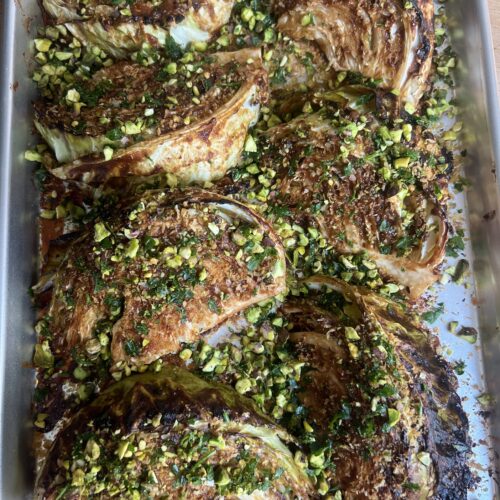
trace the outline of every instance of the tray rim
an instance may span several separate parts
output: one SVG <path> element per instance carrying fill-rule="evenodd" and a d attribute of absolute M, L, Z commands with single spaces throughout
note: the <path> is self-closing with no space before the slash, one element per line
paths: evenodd
<path fill-rule="evenodd" d="M 10 215 L 11 159 L 11 139 L 10 130 L 5 131 L 5 123 L 11 124 L 13 99 L 11 97 L 11 85 L 14 68 L 13 62 L 15 6 L 13 0 L 3 0 L 0 6 L 0 14 L 2 14 L 3 21 L 0 26 L 0 45 L 2 49 L 0 53 L 0 108 L 3 112 L 2 121 L 0 125 L 0 167 L 0 401 L 4 402 L 6 375 L 5 371 L 6 351 L 6 337 L 7 333 L 6 318 L 7 303 L 6 299 L 8 278 L 7 273 L 9 258 L 9 228 L 8 223 Z M 0 444 L 3 440 L 5 413 L 5 404 L 1 404 L 0 409 Z M 4 471 L 4 450 L 0 454 L 0 471 Z M 0 493 L 3 492 L 3 472 L 0 476 Z"/>
<path fill-rule="evenodd" d="M 2 113 L 2 119 L 0 123 L 0 402 L 0 445 L 4 441 L 3 437 L 6 430 L 5 416 L 7 412 L 4 402 L 6 381 L 6 360 L 7 354 L 6 350 L 8 295 L 8 283 L 11 235 L 9 225 L 11 214 L 10 200 L 12 195 L 11 183 L 12 177 L 12 132 L 11 127 L 13 112 L 13 91 L 12 86 L 14 79 L 15 28 L 16 16 L 20 15 L 18 0 L 0 0 L 0 12 L 2 19 L 0 26 L 0 109 Z M 500 188 L 500 100 L 498 92 L 490 14 L 487 0 L 479 0 L 476 5 L 478 17 L 478 26 L 481 42 L 480 50 L 484 65 L 483 70 L 486 110 L 493 159 L 496 171 L 497 193 Z M 4 491 L 4 445 L 0 457 L 0 497 Z"/>

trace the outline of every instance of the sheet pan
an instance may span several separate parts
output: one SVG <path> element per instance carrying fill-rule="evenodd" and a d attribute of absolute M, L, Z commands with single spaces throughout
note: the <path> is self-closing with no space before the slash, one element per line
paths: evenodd
<path fill-rule="evenodd" d="M 495 169 L 500 173 L 500 123 L 487 0 L 448 0 L 447 9 L 451 22 L 454 48 L 463 64 L 457 91 L 464 114 L 467 155 L 465 162 L 466 176 L 473 186 L 465 194 L 455 197 L 455 217 L 470 237 L 467 242 L 466 255 L 474 271 L 467 287 L 451 284 L 443 288 L 437 287 L 438 302 L 444 302 L 446 311 L 436 327 L 442 342 L 444 355 L 451 360 L 465 360 L 467 374 L 460 377 L 460 392 L 471 423 L 471 437 L 474 445 L 471 465 L 479 480 L 477 488 L 468 495 L 472 499 L 489 499 L 497 496 L 496 471 L 500 463 L 500 194 Z M 34 312 L 27 292 L 37 270 L 36 255 L 37 240 L 36 225 L 37 195 L 30 167 L 23 158 L 24 150 L 33 142 L 31 122 L 31 101 L 37 93 L 29 77 L 30 43 L 40 22 L 38 6 L 34 0 L 5 0 L 0 5 L 0 119 L 0 402 L 0 495 L 4 500 L 31 498 L 32 474 L 30 408 L 33 386 L 33 371 L 29 368 L 34 340 L 32 328 Z M 480 343 L 470 345 L 448 332 L 446 326 L 449 320 L 457 320 L 463 326 L 473 326 L 480 330 Z M 477 397 L 487 392 L 496 399 L 486 410 L 477 402 Z"/>

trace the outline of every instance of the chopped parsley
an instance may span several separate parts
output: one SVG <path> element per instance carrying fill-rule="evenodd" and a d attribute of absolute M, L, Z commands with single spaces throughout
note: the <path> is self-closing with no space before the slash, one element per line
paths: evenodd
<path fill-rule="evenodd" d="M 443 314 L 444 310 L 444 303 L 439 303 L 436 307 L 427 311 L 421 315 L 423 320 L 431 324 L 435 323 L 439 317 Z"/>
<path fill-rule="evenodd" d="M 140 348 L 138 344 L 132 339 L 127 339 L 124 343 L 124 349 L 127 355 L 130 356 L 138 356 L 140 353 Z"/>
<path fill-rule="evenodd" d="M 450 238 L 446 246 L 446 255 L 450 257 L 458 257 L 460 252 L 463 252 L 465 249 L 465 245 L 463 237 L 463 231 L 457 231 L 457 235 Z"/>

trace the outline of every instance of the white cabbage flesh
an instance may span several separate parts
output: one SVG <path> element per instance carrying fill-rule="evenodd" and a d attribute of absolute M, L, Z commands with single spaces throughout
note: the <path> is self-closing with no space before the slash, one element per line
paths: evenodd
<path fill-rule="evenodd" d="M 77 5 L 59 0 L 43 0 L 43 6 L 47 13 L 59 23 L 63 23 L 73 35 L 87 45 L 96 46 L 116 58 L 126 58 L 128 53 L 139 50 L 144 42 L 154 45 L 163 46 L 169 34 L 183 49 L 193 42 L 207 42 L 213 34 L 229 21 L 234 1 L 230 0 L 208 0 L 200 2 L 196 7 L 189 6 L 180 22 L 173 21 L 163 24 L 149 24 L 136 18 L 132 22 L 125 19 L 113 20 L 116 8 L 105 5 L 90 4 L 89 9 L 94 14 L 85 19 L 77 12 Z"/>
<path fill-rule="evenodd" d="M 48 14 L 54 19 L 58 22 L 70 21 L 74 21 L 81 20 L 82 18 L 77 11 L 76 5 L 72 5 L 70 2 L 63 0 L 43 0 L 43 7 Z"/>
<path fill-rule="evenodd" d="M 238 434 L 245 435 L 259 439 L 264 443 L 263 447 L 268 448 L 274 451 L 280 464 L 286 471 L 298 484 L 307 483 L 308 479 L 304 470 L 297 465 L 289 448 L 283 443 L 291 438 L 285 433 L 277 430 L 262 426 L 256 426 L 249 424 L 234 424 L 230 423 L 226 426 L 229 431 L 232 427 L 236 427 Z"/>
<path fill-rule="evenodd" d="M 58 162 L 67 162 L 79 157 L 95 153 L 101 153 L 105 146 L 116 144 L 104 135 L 95 137 L 89 136 L 79 136 L 71 134 L 55 128 L 49 128 L 38 120 L 34 120 L 34 124 L 37 130 L 45 141 L 54 152 Z"/>
<path fill-rule="evenodd" d="M 71 34 L 87 45 L 99 47 L 102 50 L 116 59 L 125 59 L 128 53 L 139 50 L 146 39 L 150 44 L 154 38 L 157 45 L 164 45 L 166 38 L 168 35 L 168 30 L 156 25 L 146 25 L 130 22 L 117 24 L 112 27 L 104 27 L 102 23 L 98 21 L 87 21 L 83 22 L 64 23 Z"/>
<path fill-rule="evenodd" d="M 210 33 L 201 29 L 197 24 L 193 16 L 187 16 L 182 22 L 173 25 L 170 29 L 170 34 L 176 43 L 185 49 L 190 43 L 197 42 L 204 42 L 208 41 L 210 37 Z"/>

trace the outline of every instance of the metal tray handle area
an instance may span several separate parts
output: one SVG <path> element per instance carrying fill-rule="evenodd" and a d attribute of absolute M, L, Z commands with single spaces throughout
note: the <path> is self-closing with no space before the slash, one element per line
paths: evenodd
<path fill-rule="evenodd" d="M 32 176 L 32 171 L 23 158 L 25 149 L 32 143 L 31 104 L 36 92 L 29 76 L 30 43 L 40 22 L 39 7 L 34 0 L 0 0 L 0 172 L 0 401 L 0 498 L 8 500 L 31 498 L 33 482 L 32 470 L 30 402 L 33 390 L 33 372 L 30 367 L 34 337 L 32 326 L 35 314 L 27 292 L 36 272 L 37 238 L 36 225 L 37 195 Z M 500 170 L 500 123 L 487 0 L 448 0 L 447 6 L 455 49 L 463 65 L 458 93 L 465 115 L 463 119 L 466 131 L 466 175 L 472 185 L 467 198 L 473 253 L 472 264 L 476 284 L 478 311 L 483 352 L 476 355 L 484 360 L 484 375 L 488 390 L 496 399 L 491 417 L 491 428 L 493 448 L 492 463 L 480 463 L 483 468 L 495 470 L 493 462 L 499 467 L 500 445 L 500 196 L 495 169 Z M 471 493 L 471 498 L 487 498 L 479 492 Z"/>

